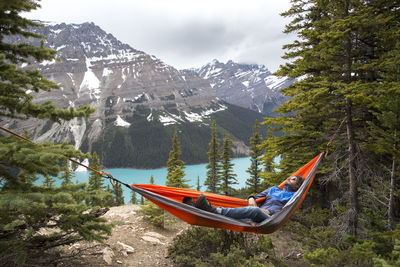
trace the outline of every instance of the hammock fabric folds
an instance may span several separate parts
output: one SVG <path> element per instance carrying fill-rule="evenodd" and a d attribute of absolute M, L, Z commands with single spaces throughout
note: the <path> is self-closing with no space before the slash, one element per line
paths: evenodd
<path fill-rule="evenodd" d="M 290 176 L 299 175 L 306 178 L 302 185 L 291 199 L 283 208 L 281 211 L 275 214 L 270 218 L 260 223 L 249 224 L 249 223 L 234 219 L 218 214 L 208 212 L 183 203 L 184 198 L 192 198 L 196 201 L 198 196 L 202 193 L 205 194 L 210 203 L 217 207 L 241 207 L 249 205 L 246 200 L 210 193 L 205 193 L 188 189 L 175 188 L 148 184 L 133 184 L 129 187 L 134 191 L 142 195 L 154 203 L 175 216 L 190 224 L 215 228 L 219 228 L 229 230 L 259 233 L 266 234 L 271 233 L 279 229 L 293 214 L 301 204 L 307 193 L 314 179 L 318 167 L 323 157 L 323 152 Z M 285 180 L 277 187 L 283 188 L 285 184 Z M 257 202 L 262 202 L 264 199 L 258 199 Z"/>

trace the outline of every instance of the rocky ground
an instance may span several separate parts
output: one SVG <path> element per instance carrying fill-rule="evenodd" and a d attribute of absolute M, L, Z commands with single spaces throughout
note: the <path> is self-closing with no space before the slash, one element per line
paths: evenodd
<path fill-rule="evenodd" d="M 167 224 L 164 229 L 156 227 L 149 223 L 139 212 L 141 206 L 135 205 L 123 205 L 125 206 L 113 207 L 103 216 L 115 224 L 112 235 L 104 244 L 94 243 L 85 243 L 72 245 L 64 250 L 73 257 L 75 261 L 63 261 L 59 266 L 127 266 L 131 267 L 140 266 L 174 266 L 173 262 L 167 256 L 168 252 L 168 248 L 172 243 L 174 237 L 191 226 L 176 218 L 172 223 Z M 274 251 L 275 257 L 280 259 L 287 264 L 295 263 L 298 266 L 307 266 L 302 262 L 301 247 L 288 236 L 280 231 L 271 235 L 275 247 Z"/>

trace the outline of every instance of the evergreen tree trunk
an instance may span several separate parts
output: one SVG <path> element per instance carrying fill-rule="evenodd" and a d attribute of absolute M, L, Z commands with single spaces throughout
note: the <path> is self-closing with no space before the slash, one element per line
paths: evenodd
<path fill-rule="evenodd" d="M 350 210 L 348 222 L 348 232 L 350 235 L 357 236 L 358 218 L 359 209 L 358 198 L 358 189 L 356 173 L 355 158 L 356 153 L 353 123 L 352 112 L 352 103 L 351 99 L 347 98 L 345 106 L 347 118 L 347 133 L 349 149 L 349 160 L 348 165 L 349 171 L 350 193 Z M 351 83 L 352 67 L 352 38 L 349 31 L 346 36 L 348 37 L 344 40 L 345 52 L 345 82 L 349 84 Z M 349 16 L 349 8 L 350 2 L 347 0 L 345 2 L 344 16 L 347 17 Z"/>
<path fill-rule="evenodd" d="M 347 131 L 349 150 L 349 159 L 348 163 L 349 171 L 350 193 L 350 210 L 348 222 L 348 233 L 355 236 L 357 234 L 358 220 L 359 207 L 358 200 L 358 190 L 357 179 L 355 171 L 355 157 L 356 151 L 355 146 L 354 133 L 352 121 L 352 104 L 350 99 L 347 99 L 346 103 L 347 123 Z"/>
<path fill-rule="evenodd" d="M 396 195 L 396 192 L 400 191 L 400 188 L 398 180 L 397 182 L 396 171 L 397 167 L 396 160 L 396 156 L 393 156 L 392 164 L 391 179 L 390 196 L 389 200 L 389 204 L 388 215 L 389 225 L 392 230 L 395 230 L 398 223 L 400 223 L 400 203 L 399 199 L 400 200 L 399 196 Z M 394 145 L 394 151 L 396 151 L 396 145 Z M 397 132 L 395 130 L 395 139 L 396 137 Z"/>

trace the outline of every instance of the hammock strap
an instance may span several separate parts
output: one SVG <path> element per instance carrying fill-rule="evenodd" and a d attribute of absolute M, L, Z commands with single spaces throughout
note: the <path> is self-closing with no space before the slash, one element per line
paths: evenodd
<path fill-rule="evenodd" d="M 347 120 L 347 116 L 344 117 L 344 118 L 337 129 L 336 130 L 334 134 L 328 143 L 326 147 L 325 158 L 327 157 L 329 151 L 329 147 L 332 143 L 333 141 L 336 137 L 345 121 Z"/>
<path fill-rule="evenodd" d="M 110 182 L 115 188 L 115 184 L 118 183 L 119 183 L 127 187 L 127 188 L 132 189 L 132 187 L 130 185 L 120 181 L 121 180 L 119 180 L 115 178 L 109 173 L 103 172 L 103 177 L 108 178 Z"/>
<path fill-rule="evenodd" d="M 115 187 L 115 183 L 117 182 L 122 184 L 128 187 L 128 188 L 132 188 L 129 185 L 122 182 L 117 179 L 114 178 L 111 174 L 104 172 L 99 171 L 82 163 L 74 159 L 66 157 L 66 158 L 72 162 L 81 166 L 102 176 L 103 177 L 109 179 L 111 184 Z M 0 129 L 21 139 L 31 143 L 34 144 L 31 140 L 8 129 L 1 126 L 0 125 Z"/>

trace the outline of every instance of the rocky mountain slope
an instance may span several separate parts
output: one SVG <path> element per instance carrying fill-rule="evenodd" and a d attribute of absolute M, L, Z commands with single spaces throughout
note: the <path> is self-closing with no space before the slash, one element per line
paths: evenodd
<path fill-rule="evenodd" d="M 286 87 L 295 81 L 286 77 L 279 77 L 272 75 L 270 71 L 263 65 L 247 64 L 240 64 L 230 61 L 224 63 L 214 60 L 200 68 L 192 70 L 203 78 L 208 80 L 215 91 L 217 96 L 226 102 L 256 111 L 264 114 L 268 116 L 277 116 L 273 111 L 288 99 L 279 90 Z"/>
<path fill-rule="evenodd" d="M 192 71 L 180 71 L 164 63 L 156 57 L 134 49 L 128 45 L 121 42 L 92 23 L 76 24 L 56 24 L 46 23 L 46 27 L 32 30 L 48 37 L 44 46 L 57 50 L 58 61 L 24 64 L 19 68 L 38 69 L 48 78 L 59 84 L 61 89 L 34 95 L 35 101 L 40 102 L 51 100 L 59 107 L 66 108 L 89 104 L 97 110 L 89 119 L 77 119 L 59 124 L 51 121 L 41 122 L 34 120 L 21 122 L 7 121 L 5 126 L 21 131 L 26 129 L 35 141 L 48 140 L 58 142 L 67 141 L 86 152 L 97 151 L 104 167 L 137 167 L 150 168 L 164 165 L 168 157 L 173 131 L 177 130 L 182 144 L 183 158 L 186 163 L 206 162 L 211 122 L 215 118 L 219 127 L 220 138 L 228 132 L 234 140 L 235 150 L 239 156 L 245 154 L 252 127 L 256 119 L 262 120 L 262 115 L 230 105 L 216 96 L 216 91 L 211 87 L 209 82 Z M 35 42 L 38 46 L 40 41 L 15 37 L 8 42 Z"/>

